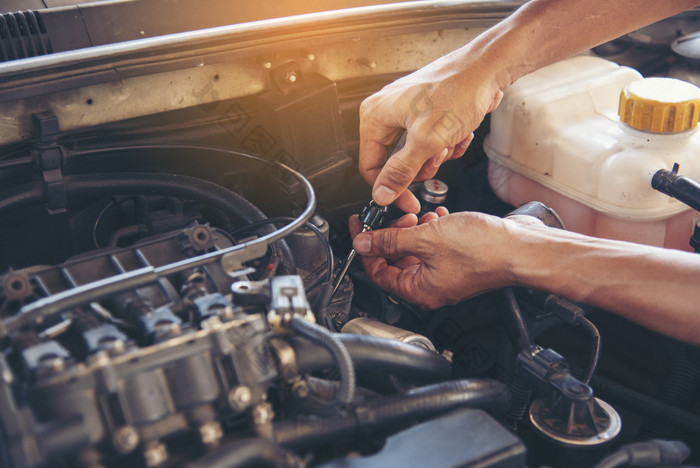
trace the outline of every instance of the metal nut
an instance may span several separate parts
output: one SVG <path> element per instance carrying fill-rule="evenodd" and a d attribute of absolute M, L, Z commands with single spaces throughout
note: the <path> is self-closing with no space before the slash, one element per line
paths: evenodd
<path fill-rule="evenodd" d="M 241 385 L 234 388 L 229 392 L 228 399 L 231 408 L 237 411 L 243 411 L 248 408 L 251 404 L 252 400 L 252 393 L 250 388 L 243 385 Z"/>
<path fill-rule="evenodd" d="M 214 421 L 208 421 L 199 426 L 199 430 L 200 438 L 203 444 L 210 446 L 217 444 L 221 440 L 223 436 L 223 431 L 221 426 L 218 422 Z"/>
<path fill-rule="evenodd" d="M 114 433 L 112 438 L 115 449 L 122 454 L 127 454 L 135 450 L 140 442 L 140 437 L 138 431 L 132 426 L 124 426 L 117 429 Z"/>
<path fill-rule="evenodd" d="M 261 403 L 253 408 L 251 413 L 253 421 L 255 425 L 263 425 L 271 422 L 274 416 L 274 413 L 270 404 L 268 403 Z"/>
<path fill-rule="evenodd" d="M 167 460 L 168 456 L 167 448 L 163 443 L 156 441 L 149 443 L 144 452 L 144 459 L 147 467 L 157 467 L 163 464 Z"/>

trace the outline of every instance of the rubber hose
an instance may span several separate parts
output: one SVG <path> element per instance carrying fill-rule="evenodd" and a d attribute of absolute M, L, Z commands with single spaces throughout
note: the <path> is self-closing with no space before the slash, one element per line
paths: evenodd
<path fill-rule="evenodd" d="M 105 173 L 67 176 L 63 178 L 69 203 L 76 198 L 88 196 L 103 196 L 121 194 L 148 194 L 184 197 L 208 203 L 232 216 L 241 224 L 249 223 L 266 219 L 265 214 L 247 200 L 234 192 L 212 182 L 183 175 L 155 173 Z M 42 203 L 44 199 L 44 188 L 42 183 L 36 182 L 23 185 L 0 194 L 0 214 L 5 211 Z M 281 241 L 278 248 L 284 269 L 283 274 L 295 274 L 295 265 L 291 251 L 286 243 Z M 268 233 L 275 228 L 270 227 Z"/>
<path fill-rule="evenodd" d="M 688 346 L 681 343 L 675 343 L 673 353 L 667 366 L 666 373 L 656 395 L 656 399 L 661 402 L 692 413 L 693 405 L 700 386 L 700 369 L 693 363 L 688 360 L 687 355 Z M 653 418 L 649 418 L 642 424 L 637 437 L 641 439 L 664 438 L 674 437 L 677 431 L 673 424 L 657 420 Z"/>
<path fill-rule="evenodd" d="M 680 465 L 690 454 L 690 450 L 682 441 L 656 440 L 650 440 L 648 441 L 628 444 L 622 447 L 617 451 L 605 458 L 594 467 L 597 468 L 614 468 L 625 465 L 634 466 L 662 466 L 667 467 Z"/>
<path fill-rule="evenodd" d="M 461 407 L 467 407 L 484 409 L 497 416 L 503 413 L 510 405 L 510 396 L 505 384 L 491 379 L 470 379 L 439 383 L 409 391 L 404 394 L 378 398 L 363 406 L 357 407 L 353 412 L 353 416 L 340 416 L 324 419 L 313 419 L 293 421 L 286 421 L 275 424 L 274 432 L 276 441 L 282 445 L 299 449 L 321 444 L 357 433 L 365 434 L 368 430 L 377 431 L 406 424 L 417 419 L 427 419 Z"/>
<path fill-rule="evenodd" d="M 591 381 L 591 385 L 599 397 L 619 406 L 637 412 L 643 416 L 655 418 L 661 421 L 666 421 L 696 433 L 700 433 L 700 416 L 689 411 L 686 411 L 630 389 L 605 378 L 598 376 L 594 376 Z"/>
<path fill-rule="evenodd" d="M 355 371 L 353 361 L 344 344 L 336 338 L 337 334 L 332 334 L 326 329 L 318 325 L 311 323 L 300 317 L 293 317 L 290 321 L 289 326 L 293 331 L 324 348 L 331 355 L 334 362 L 338 369 L 340 377 L 340 386 L 336 394 L 335 401 L 342 404 L 349 405 L 354 400 L 355 388 Z"/>
<path fill-rule="evenodd" d="M 239 439 L 234 442 L 226 444 L 209 452 L 198 459 L 187 464 L 186 468 L 242 468 L 246 467 L 295 468 L 302 466 L 295 457 L 277 444 L 268 440 L 259 438 L 251 438 L 247 439 Z"/>
<path fill-rule="evenodd" d="M 430 382 L 445 380 L 451 376 L 451 364 L 439 354 L 420 347 L 399 342 L 394 340 L 363 335 L 337 333 L 333 335 L 344 344 L 350 355 L 357 371 L 365 370 L 384 373 L 401 377 Z M 290 337 L 288 340 L 295 351 L 297 358 L 297 365 L 300 373 L 312 373 L 333 367 L 334 362 L 330 354 L 322 348 L 298 337 Z"/>

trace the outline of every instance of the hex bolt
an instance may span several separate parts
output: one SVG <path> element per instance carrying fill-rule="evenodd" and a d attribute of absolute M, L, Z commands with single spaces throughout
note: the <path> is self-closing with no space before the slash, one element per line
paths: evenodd
<path fill-rule="evenodd" d="M 152 441 L 154 442 L 150 442 L 144 451 L 144 459 L 147 467 L 157 467 L 163 464 L 168 459 L 168 454 L 166 446 L 162 443 L 157 441 Z"/>
<path fill-rule="evenodd" d="M 112 356 L 124 353 L 126 350 L 126 343 L 121 339 L 117 339 L 113 341 L 107 346 L 109 353 Z"/>
<path fill-rule="evenodd" d="M 240 386 L 235 387 L 229 392 L 228 399 L 231 408 L 237 411 L 243 411 L 248 408 L 251 404 L 252 400 L 252 393 L 250 388 L 241 384 Z"/>
<path fill-rule="evenodd" d="M 212 446 L 217 444 L 221 440 L 223 436 L 223 430 L 221 426 L 218 422 L 214 421 L 207 421 L 199 426 L 199 430 L 200 438 L 203 444 L 208 446 Z"/>
<path fill-rule="evenodd" d="M 113 444 L 117 451 L 122 454 L 127 454 L 135 450 L 140 442 L 140 437 L 138 431 L 132 426 L 121 426 L 115 431 L 112 438 Z"/>
<path fill-rule="evenodd" d="M 88 362 L 93 365 L 98 366 L 107 366 L 110 362 L 110 358 L 108 352 L 104 350 L 102 350 L 95 353 L 88 358 Z"/>
<path fill-rule="evenodd" d="M 66 362 L 62 357 L 56 356 L 45 360 L 42 358 L 40 364 L 42 368 L 42 371 L 48 371 L 56 374 L 60 373 L 64 371 L 66 367 Z"/>

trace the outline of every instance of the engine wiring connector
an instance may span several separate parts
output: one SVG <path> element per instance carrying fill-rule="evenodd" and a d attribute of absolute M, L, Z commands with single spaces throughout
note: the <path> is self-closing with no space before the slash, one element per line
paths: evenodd
<path fill-rule="evenodd" d="M 315 317 L 306 297 L 302 279 L 296 275 L 287 275 L 285 276 L 278 276 L 270 279 L 270 300 L 269 309 L 267 317 L 269 325 L 274 329 L 285 329 L 293 317 L 300 317 L 311 323 L 315 323 Z"/>
<path fill-rule="evenodd" d="M 233 283 L 231 287 L 235 303 L 242 305 L 263 305 L 268 307 L 267 318 L 268 324 L 274 332 L 282 333 L 289 331 L 289 322 L 295 317 L 300 317 L 311 323 L 316 323 L 315 317 L 306 296 L 302 278 L 296 275 L 283 275 L 259 281 L 240 281 Z"/>

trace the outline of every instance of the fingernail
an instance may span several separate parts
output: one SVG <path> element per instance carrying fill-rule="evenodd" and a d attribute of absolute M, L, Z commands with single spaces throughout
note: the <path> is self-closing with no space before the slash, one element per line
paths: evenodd
<path fill-rule="evenodd" d="M 353 247 L 357 253 L 362 254 L 370 252 L 371 248 L 371 237 L 368 235 L 364 235 L 360 234 L 356 236 L 353 242 Z"/>
<path fill-rule="evenodd" d="M 374 191 L 373 197 L 375 202 L 381 205 L 388 205 L 394 201 L 397 197 L 397 193 L 389 188 L 385 186 L 378 186 Z"/>

